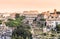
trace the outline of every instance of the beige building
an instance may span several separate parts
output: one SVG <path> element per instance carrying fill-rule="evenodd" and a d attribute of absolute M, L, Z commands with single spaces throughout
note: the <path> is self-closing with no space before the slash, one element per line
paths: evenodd
<path fill-rule="evenodd" d="M 38 11 L 24 11 L 23 14 L 23 16 L 25 16 L 27 21 L 29 21 L 29 24 L 32 24 L 34 19 L 36 18 L 39 13 Z"/>

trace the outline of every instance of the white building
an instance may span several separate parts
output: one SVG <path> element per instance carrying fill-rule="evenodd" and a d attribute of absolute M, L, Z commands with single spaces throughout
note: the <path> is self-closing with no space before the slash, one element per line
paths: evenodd
<path fill-rule="evenodd" d="M 60 24 L 60 12 L 58 10 L 57 12 L 55 8 L 53 13 L 50 13 L 49 11 L 41 13 L 42 14 L 44 15 L 44 19 L 46 19 L 46 26 L 50 29 L 55 29 L 57 24 Z"/>

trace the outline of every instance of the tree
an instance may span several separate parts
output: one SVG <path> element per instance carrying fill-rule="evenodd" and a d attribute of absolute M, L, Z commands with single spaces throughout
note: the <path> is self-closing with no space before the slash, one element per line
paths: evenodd
<path fill-rule="evenodd" d="M 32 39 L 32 33 L 30 32 L 30 28 L 31 29 L 29 25 L 23 24 L 22 20 L 26 17 L 22 16 L 18 16 L 18 14 L 16 14 L 15 20 L 8 19 L 10 20 L 7 22 L 5 22 L 6 25 L 10 27 L 17 27 L 13 30 L 12 35 L 12 39 L 24 39 L 29 38 L 27 39 Z"/>
<path fill-rule="evenodd" d="M 2 20 L 0 20 L 0 24 L 2 24 Z"/>
<path fill-rule="evenodd" d="M 17 14 L 16 13 L 15 18 L 19 18 L 20 16 L 21 15 Z"/>
<path fill-rule="evenodd" d="M 15 38 L 16 39 L 15 36 L 20 37 L 24 39 L 29 38 L 27 39 L 32 39 L 32 34 L 27 27 L 20 25 L 22 26 L 18 26 L 17 29 L 14 30 L 12 34 L 12 38 Z M 18 39 L 19 39 L 19 38 L 18 37 Z"/>
<path fill-rule="evenodd" d="M 10 27 L 16 27 L 22 24 L 22 20 L 24 19 L 24 16 L 19 16 L 21 17 L 14 19 L 16 20 L 10 19 L 8 19 L 8 22 L 5 22 L 6 25 Z"/>
<path fill-rule="evenodd" d="M 13 20 L 14 21 L 5 22 L 6 25 L 10 27 L 15 27 L 21 24 L 20 23 L 20 22 Z"/>
<path fill-rule="evenodd" d="M 57 31 L 59 31 L 60 33 L 60 24 L 56 26 Z"/>
<path fill-rule="evenodd" d="M 8 21 L 13 21 L 13 19 L 8 19 Z"/>

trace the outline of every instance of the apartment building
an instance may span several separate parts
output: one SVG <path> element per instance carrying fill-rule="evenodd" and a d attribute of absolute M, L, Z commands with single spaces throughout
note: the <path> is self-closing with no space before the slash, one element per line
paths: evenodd
<path fill-rule="evenodd" d="M 24 11 L 23 14 L 24 17 L 25 15 L 26 19 L 25 20 L 29 21 L 29 24 L 32 24 L 34 19 L 36 18 L 39 13 L 38 11 Z"/>
<path fill-rule="evenodd" d="M 54 8 L 54 12 L 52 12 L 52 13 L 48 11 L 46 12 L 42 12 L 42 13 L 37 15 L 36 22 L 37 20 L 38 24 L 41 24 L 38 26 L 42 26 L 40 25 L 45 26 L 46 26 L 46 27 L 48 31 L 52 29 L 55 30 L 57 29 L 55 29 L 57 24 L 60 24 L 60 12 L 55 9 Z M 45 21 L 44 22 L 44 20 L 45 20 Z"/>
<path fill-rule="evenodd" d="M 44 17 L 46 18 L 43 19 L 46 19 L 46 26 L 50 29 L 55 29 L 57 24 L 60 24 L 60 12 L 58 10 L 57 12 L 55 8 L 53 13 L 47 12 L 48 13 L 44 13 Z"/>

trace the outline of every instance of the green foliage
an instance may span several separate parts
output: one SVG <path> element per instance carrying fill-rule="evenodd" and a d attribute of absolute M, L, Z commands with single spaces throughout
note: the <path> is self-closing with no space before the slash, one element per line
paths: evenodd
<path fill-rule="evenodd" d="M 45 19 L 40 19 L 40 21 L 45 21 Z"/>
<path fill-rule="evenodd" d="M 21 25 L 16 27 L 18 28 L 16 29 L 21 29 L 21 28 L 26 30 L 30 30 L 32 28 L 28 25 L 24 25 L 26 26 Z"/>
<path fill-rule="evenodd" d="M 22 24 L 22 20 L 24 19 L 24 16 L 21 16 L 21 17 L 14 19 L 16 20 L 10 19 L 8 19 L 8 22 L 5 22 L 6 25 L 10 27 L 16 27 Z"/>
<path fill-rule="evenodd" d="M 59 31 L 60 31 L 60 24 L 56 26 L 58 32 Z"/>
<path fill-rule="evenodd" d="M 28 39 L 32 39 L 32 35 L 28 28 L 29 27 L 21 26 L 23 25 L 19 26 L 18 25 L 17 29 L 14 30 L 12 34 L 12 38 L 15 38 L 16 39 L 16 35 L 18 38 L 19 39 L 20 36 L 21 38 L 26 39 L 28 36 Z"/>
<path fill-rule="evenodd" d="M 10 27 L 16 27 L 16 30 L 15 28 L 12 34 L 12 39 L 24 39 L 29 38 L 27 39 L 32 39 L 32 35 L 30 31 L 30 29 L 31 29 L 29 25 L 23 24 L 22 20 L 26 17 L 22 16 L 19 16 L 19 14 L 16 14 L 15 20 L 9 19 L 8 18 L 8 22 L 5 22 L 6 25 Z"/>
<path fill-rule="evenodd" d="M 0 24 L 2 24 L 2 20 L 0 20 Z"/>
<path fill-rule="evenodd" d="M 13 21 L 13 19 L 8 19 L 8 21 Z"/>
<path fill-rule="evenodd" d="M 12 39 L 23 39 L 23 37 L 19 36 L 18 38 L 16 35 L 11 38 Z"/>
<path fill-rule="evenodd" d="M 15 27 L 21 24 L 19 23 L 21 22 L 17 21 L 13 20 L 13 21 L 6 22 L 5 24 L 10 27 Z"/>
<path fill-rule="evenodd" d="M 24 16 L 20 16 L 20 14 L 16 14 L 15 17 L 15 19 L 20 18 L 20 19 L 24 19 L 26 17 Z"/>
<path fill-rule="evenodd" d="M 17 14 L 16 13 L 15 18 L 19 18 L 20 16 L 21 15 Z"/>

